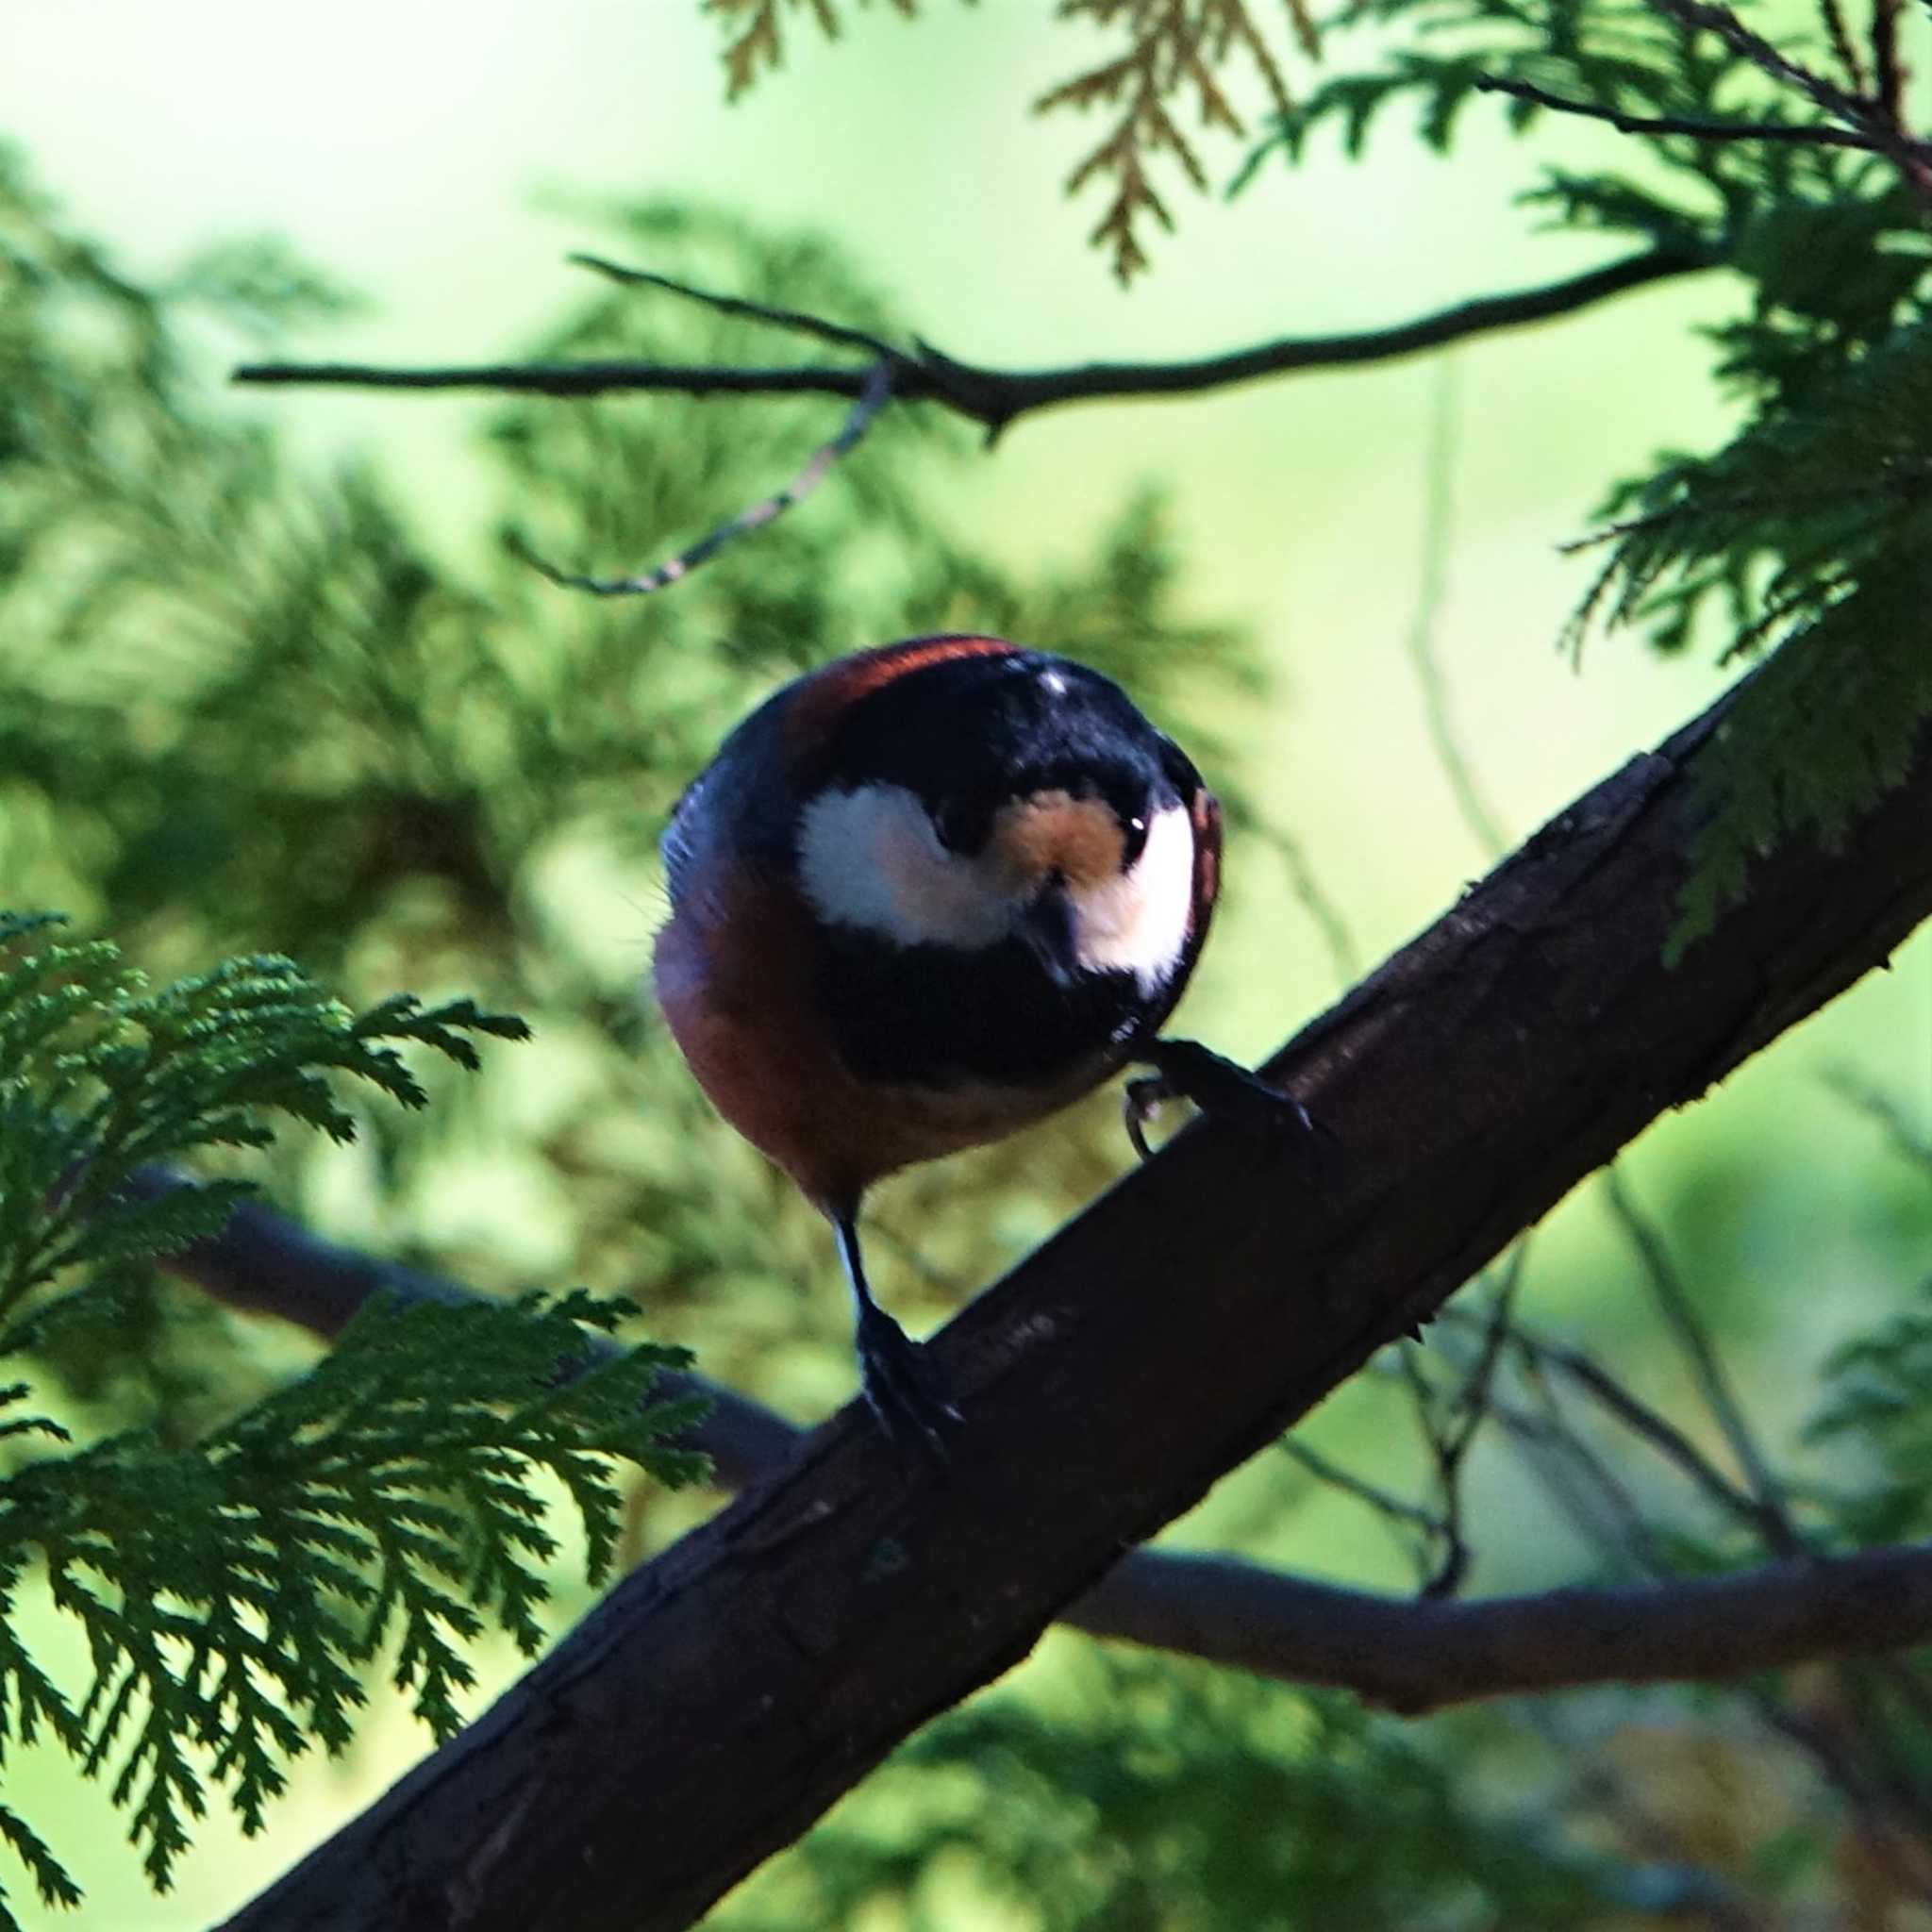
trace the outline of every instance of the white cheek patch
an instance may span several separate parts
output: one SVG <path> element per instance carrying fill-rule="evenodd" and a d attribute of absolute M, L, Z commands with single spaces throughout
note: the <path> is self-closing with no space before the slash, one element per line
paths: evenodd
<path fill-rule="evenodd" d="M 1010 884 L 981 860 L 952 854 L 941 843 L 924 806 L 911 791 L 893 785 L 865 785 L 855 790 L 827 791 L 809 802 L 801 818 L 799 833 L 799 882 L 817 913 L 829 923 L 878 934 L 904 945 L 934 943 L 970 949 L 994 944 L 1009 931 L 1014 909 Z"/>
<path fill-rule="evenodd" d="M 1192 908 L 1195 856 L 1192 824 L 1184 807 L 1163 808 L 1150 822 L 1145 847 L 1134 865 L 1120 874 L 1071 891 L 1078 959 L 1083 966 L 1099 971 L 1131 972 L 1148 991 L 1171 974 L 1185 947 Z"/>

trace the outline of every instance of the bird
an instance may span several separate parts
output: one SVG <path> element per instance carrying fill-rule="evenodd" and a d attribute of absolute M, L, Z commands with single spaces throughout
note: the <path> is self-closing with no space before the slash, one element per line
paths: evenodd
<path fill-rule="evenodd" d="M 947 633 L 913 637 L 835 659 L 786 684 L 736 725 L 675 806 L 661 841 L 671 910 L 655 941 L 651 976 L 671 1035 L 717 1112 L 784 1172 L 830 1224 L 853 1299 L 861 1395 L 890 1438 L 937 1450 L 964 1418 L 936 1368 L 873 1296 L 861 1251 L 858 1216 L 866 1191 L 892 1172 L 996 1140 L 1066 1107 L 1133 1061 L 1157 1070 L 1127 1089 L 1127 1129 L 1144 1156 L 1143 1117 L 1170 1094 L 1260 1125 L 1307 1119 L 1298 1103 L 1196 1042 L 1159 1037 L 1199 958 L 1221 887 L 1222 812 L 1192 761 L 1107 676 L 1072 659 L 993 636 Z"/>

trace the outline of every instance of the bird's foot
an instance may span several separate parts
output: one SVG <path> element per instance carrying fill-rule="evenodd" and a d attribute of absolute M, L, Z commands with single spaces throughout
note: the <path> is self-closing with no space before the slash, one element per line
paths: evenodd
<path fill-rule="evenodd" d="M 1319 1178 L 1324 1149 L 1333 1140 L 1294 1095 L 1268 1084 L 1247 1068 L 1190 1040 L 1151 1041 L 1140 1053 L 1156 1073 L 1129 1080 L 1124 1091 L 1124 1120 L 1129 1139 L 1142 1160 L 1152 1156 L 1145 1133 L 1146 1123 L 1164 1101 L 1184 1098 L 1211 1119 L 1227 1122 L 1249 1133 L 1272 1138 L 1291 1136 L 1304 1143 Z"/>
<path fill-rule="evenodd" d="M 861 1310 L 856 1335 L 863 1399 L 901 1456 L 914 1451 L 942 1464 L 947 1458 L 949 1433 L 964 1422 L 943 1373 L 924 1346 L 911 1341 L 891 1317 L 874 1304 Z"/>

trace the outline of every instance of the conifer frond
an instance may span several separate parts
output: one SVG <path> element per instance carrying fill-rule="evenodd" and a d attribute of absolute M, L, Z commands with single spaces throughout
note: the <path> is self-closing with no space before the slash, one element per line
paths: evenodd
<path fill-rule="evenodd" d="M 1089 24 L 1124 42 L 1119 49 L 1049 90 L 1033 104 L 1036 112 L 1100 110 L 1109 118 L 1108 131 L 1073 170 L 1064 186 L 1071 196 L 1097 178 L 1111 183 L 1112 196 L 1089 239 L 1106 252 L 1123 286 L 1150 265 L 1144 242 L 1148 223 L 1172 231 L 1174 219 L 1152 178 L 1155 163 L 1170 159 L 1197 192 L 1209 192 L 1210 181 L 1198 137 L 1182 124 L 1182 109 L 1191 108 L 1202 132 L 1245 139 L 1249 127 L 1234 98 L 1241 84 L 1258 89 L 1266 110 L 1286 117 L 1293 111 L 1274 21 L 1265 28 L 1257 16 L 1263 0 L 1058 0 L 1058 18 Z M 726 99 L 735 100 L 784 59 L 781 0 L 704 0 L 705 8 L 725 22 Z M 1280 0 L 1285 27 L 1309 59 L 1319 55 L 1319 32 L 1305 0 Z M 842 23 L 835 0 L 791 0 L 794 10 L 808 11 L 826 39 L 837 39 Z M 917 12 L 917 0 L 891 0 L 895 11 L 909 19 Z"/>
<path fill-rule="evenodd" d="M 665 1445 L 694 1420 L 694 1403 L 648 1401 L 657 1373 L 687 1357 L 645 1345 L 591 1364 L 584 1338 L 613 1325 L 619 1310 L 578 1294 L 500 1306 L 371 1305 L 317 1369 L 196 1445 L 171 1453 L 140 1434 L 112 1439 L 73 1457 L 27 1465 L 0 1488 L 0 1577 L 18 1583 L 32 1559 L 43 1564 L 54 1604 L 82 1626 L 92 1661 L 92 1686 L 76 1710 L 21 1657 L 0 1651 L 0 1693 L 9 1713 L 36 1705 L 91 1772 L 109 1771 L 155 1884 L 164 1887 L 213 1786 L 225 1789 L 246 1831 L 258 1831 L 292 1759 L 318 1740 L 331 1753 L 345 1747 L 366 1695 L 360 1667 L 393 1644 L 393 1680 L 440 1740 L 460 1725 L 458 1699 L 475 1680 L 462 1648 L 493 1623 L 529 1655 L 541 1645 L 545 1566 L 558 1552 L 529 1485 L 546 1472 L 564 1487 L 583 1520 L 592 1582 L 608 1574 L 621 1515 L 612 1465 L 626 1460 L 673 1484 L 701 1474 L 701 1458 Z"/>
<path fill-rule="evenodd" d="M 726 100 L 735 101 L 765 72 L 774 72 L 782 65 L 783 48 L 779 0 L 703 0 L 707 10 L 720 17 L 726 26 L 727 38 L 724 55 L 726 72 Z M 821 32 L 828 39 L 837 39 L 841 25 L 833 0 L 792 0 L 793 8 L 809 11 Z M 915 11 L 915 0 L 892 0 L 897 10 L 908 17 Z"/>
<path fill-rule="evenodd" d="M 1066 191 L 1074 195 L 1095 177 L 1111 180 L 1113 195 L 1090 239 L 1108 252 L 1116 276 L 1124 285 L 1150 264 L 1142 240 L 1148 221 L 1171 231 L 1174 220 L 1150 177 L 1150 163 L 1165 154 L 1199 192 L 1208 192 L 1208 175 L 1196 141 L 1177 119 L 1180 103 L 1191 105 L 1203 131 L 1245 138 L 1247 127 L 1231 96 L 1232 75 L 1243 67 L 1276 116 L 1291 116 L 1293 106 L 1278 57 L 1247 0 L 1061 0 L 1058 15 L 1126 36 L 1125 48 L 1051 89 L 1034 104 L 1039 113 L 1064 108 L 1105 111 L 1112 118 L 1108 130 L 1068 176 Z M 1286 16 L 1304 51 L 1312 58 L 1319 47 L 1312 18 L 1299 0 L 1289 0 Z"/>
<path fill-rule="evenodd" d="M 1905 1542 L 1932 1532 L 1932 1279 L 1925 1280 L 1899 1312 L 1890 1314 L 1837 1347 L 1825 1363 L 1824 1397 L 1806 1432 L 1810 1442 L 1847 1447 L 1856 1453 L 1866 1479 L 1833 1498 L 1838 1522 L 1848 1541 L 1859 1543 Z"/>
<path fill-rule="evenodd" d="M 1731 443 L 1708 458 L 1672 458 L 1651 478 L 1621 489 L 1607 504 L 1609 554 L 1569 627 L 1574 644 L 1591 623 L 1645 625 L 1659 649 L 1683 649 L 1713 605 L 1729 658 L 1777 648 L 1705 764 L 1712 813 L 1685 897 L 1677 951 L 1704 933 L 1742 885 L 1752 856 L 1788 833 L 1837 841 L 1849 816 L 1899 778 L 1932 702 L 1932 658 L 1924 641 L 1932 598 L 1932 326 L 1916 317 L 1833 375 L 1806 345 L 1885 326 L 1901 295 L 1884 262 L 1844 261 L 1838 280 L 1821 275 L 1816 254 L 1840 260 L 1824 236 L 1788 275 L 1806 277 L 1814 327 L 1764 313 L 1729 333 L 1769 401 Z M 1786 357 L 1767 358 L 1740 340 L 1752 328 L 1774 331 Z M 1915 282 L 1926 264 L 1912 257 Z"/>
<path fill-rule="evenodd" d="M 1662 249 L 1697 248 L 1735 267 L 1750 298 L 1743 311 L 1707 333 L 1718 348 L 1717 376 L 1748 408 L 1745 428 L 1709 456 L 1669 453 L 1611 493 L 1600 511 L 1608 552 L 1562 636 L 1574 651 L 1591 625 L 1641 625 L 1657 648 L 1674 651 L 1713 631 L 1727 660 L 1780 647 L 1748 703 L 1737 708 L 1707 767 L 1713 816 L 1685 896 L 1679 949 L 1708 929 L 1757 851 L 1789 833 L 1834 839 L 1850 814 L 1894 778 L 1932 700 L 1920 630 L 1932 589 L 1923 559 L 1932 529 L 1932 263 L 1919 186 L 1866 125 L 1874 109 L 1724 15 L 1699 7 L 1601 0 L 1358 0 L 1344 24 L 1406 26 L 1407 42 L 1365 71 L 1333 75 L 1276 128 L 1262 151 L 1298 155 L 1314 129 L 1333 121 L 1353 154 L 1391 103 L 1413 103 L 1426 141 L 1446 151 L 1472 99 L 1501 94 L 1509 125 L 1526 129 L 1557 99 L 1605 118 L 1638 117 L 1649 175 L 1550 169 L 1523 199 L 1566 228 L 1640 234 Z M 1794 137 L 1722 139 L 1655 131 L 1659 120 L 1710 133 L 1751 126 Z"/>
<path fill-rule="evenodd" d="M 426 1010 L 411 995 L 393 996 L 358 1016 L 327 996 L 294 963 L 273 955 L 233 959 L 150 992 L 108 942 L 49 942 L 46 917 L 8 915 L 0 926 L 0 1352 L 20 1344 L 12 1327 L 28 1298 L 72 1267 L 106 1268 L 178 1247 L 219 1227 L 237 1191 L 231 1183 L 140 1201 L 122 1194 L 137 1168 L 215 1146 L 263 1147 L 278 1117 L 314 1127 L 339 1141 L 353 1137 L 354 1122 L 330 1082 L 351 1075 L 407 1107 L 422 1107 L 425 1093 L 395 1048 L 404 1041 L 427 1046 L 466 1066 L 475 1065 L 474 1033 L 518 1040 L 527 1031 L 517 1018 L 483 1012 L 466 999 Z"/>
<path fill-rule="evenodd" d="M 311 1742 L 339 1752 L 349 1740 L 368 1663 L 392 1643 L 394 1679 L 439 1739 L 460 1724 L 458 1700 L 474 1679 L 462 1647 L 492 1624 L 532 1653 L 558 1547 L 532 1483 L 547 1474 L 568 1496 L 582 1524 L 592 1582 L 608 1574 L 620 1529 L 619 1462 L 675 1484 L 700 1474 L 701 1459 L 667 1445 L 695 1419 L 693 1402 L 651 1402 L 653 1379 L 683 1353 L 644 1345 L 604 1358 L 586 1344 L 617 1324 L 620 1308 L 578 1293 L 500 1305 L 368 1307 L 315 1371 L 185 1447 L 136 1431 L 32 1461 L 21 1454 L 35 1437 L 64 1442 L 67 1431 L 35 1410 L 29 1376 L 0 1389 L 0 1438 L 16 1458 L 0 1478 L 0 1751 L 49 1735 L 125 1809 L 153 1883 L 163 1889 L 216 1788 L 252 1833 Z M 131 1266 L 219 1230 L 242 1185 L 227 1181 L 148 1197 L 128 1188 L 138 1166 L 218 1145 L 259 1147 L 288 1120 L 347 1139 L 354 1120 L 332 1083 L 349 1076 L 413 1108 L 425 1096 L 397 1049 L 410 1043 L 474 1066 L 474 1035 L 520 1038 L 523 1023 L 460 1000 L 431 1008 L 399 995 L 354 1014 L 283 958 L 242 958 L 149 991 L 106 941 L 64 942 L 50 917 L 0 913 L 0 1355 L 29 1362 L 76 1324 L 112 1316 Z M 86 1639 L 90 1679 L 78 1696 L 58 1685 L 14 1638 L 17 1604 L 34 1574 Z M 0 1835 L 49 1904 L 79 1898 L 58 1860 L 22 1817 L 0 1810 Z M 16 1925 L 0 1890 L 0 1929 Z"/>

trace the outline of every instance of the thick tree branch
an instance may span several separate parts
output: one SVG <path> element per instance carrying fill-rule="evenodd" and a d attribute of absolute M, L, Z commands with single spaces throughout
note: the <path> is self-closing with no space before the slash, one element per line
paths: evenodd
<path fill-rule="evenodd" d="M 925 343 L 902 352 L 860 335 L 869 356 L 884 347 L 895 402 L 932 401 L 983 426 L 992 438 L 1021 417 L 1072 402 L 1194 394 L 1303 370 L 1357 365 L 1394 359 L 1488 333 L 1553 319 L 1640 287 L 1717 266 L 1719 252 L 1689 246 L 1651 249 L 1557 283 L 1465 302 L 1388 328 L 1327 337 L 1284 337 L 1224 354 L 1176 362 L 1088 364 L 1033 370 L 1004 370 L 962 362 Z M 858 398 L 873 366 L 735 367 L 606 360 L 558 364 L 496 364 L 404 369 L 337 363 L 258 363 L 236 369 L 237 382 L 439 390 L 481 390 L 579 397 L 632 391 L 756 394 L 811 392 Z M 812 324 L 818 333 L 858 334 L 831 325 L 672 284 L 676 292 L 794 328 Z M 667 287 L 666 279 L 598 263 L 600 270 Z"/>
<path fill-rule="evenodd" d="M 1469 1601 L 1381 1596 L 1290 1577 L 1235 1557 L 1170 1556 L 1157 1568 L 1124 1562 L 1080 1600 L 1072 1621 L 1091 1634 L 1142 1642 L 1274 1676 L 1272 1660 L 1291 1649 L 1298 1681 L 1341 1687 L 1411 1716 L 1467 1700 L 1596 1684 L 1724 1680 L 1807 1661 L 1909 1648 L 1932 1636 L 1932 1543 L 1816 1560 L 1790 1559 L 1722 1577 L 1611 1588 L 1564 1588 L 1536 1594 Z"/>
<path fill-rule="evenodd" d="M 1724 1577 L 1612 1589 L 1567 1588 L 1532 1595 L 1448 1602 L 1344 1589 L 1225 1556 L 1132 1550 L 1058 1620 L 1089 1633 L 1204 1658 L 1284 1681 L 1341 1688 L 1407 1716 L 1479 1699 L 1598 1684 L 1721 1680 L 1806 1662 L 1910 1647 L 1932 1641 L 1932 1543 L 1835 1557 L 1787 1561 Z M 470 1299 L 475 1292 L 445 1278 L 362 1255 L 323 1239 L 261 1203 L 243 1202 L 222 1232 L 160 1264 L 234 1307 L 283 1317 L 324 1336 L 337 1335 L 372 1292 L 409 1301 Z M 714 1407 L 691 1440 L 711 1455 L 725 1484 L 741 1488 L 780 1470 L 805 1436 L 758 1402 L 697 1376 L 666 1376 L 667 1393 L 703 1393 Z M 141 1177 L 149 1195 L 185 1183 L 158 1169 Z"/>
<path fill-rule="evenodd" d="M 157 1265 L 239 1310 L 282 1318 L 327 1339 L 337 1337 L 369 1297 L 379 1292 L 404 1303 L 461 1302 L 475 1298 L 475 1291 L 446 1277 L 367 1255 L 328 1241 L 259 1201 L 240 1202 L 221 1234 L 158 1260 Z M 724 1485 L 737 1489 L 772 1474 L 791 1458 L 804 1434 L 756 1399 L 694 1375 L 668 1373 L 659 1377 L 658 1391 L 671 1395 L 702 1394 L 713 1407 L 687 1441 L 710 1456 Z M 185 1184 L 181 1175 L 153 1167 L 137 1175 L 136 1191 L 149 1198 Z M 599 1353 L 616 1346 L 597 1338 L 589 1346 Z"/>
<path fill-rule="evenodd" d="M 247 1932 L 389 1925 L 554 1932 L 685 1925 L 769 1853 L 793 1839 L 909 1732 L 1024 1656 L 1047 1623 L 1119 1559 L 1420 1319 L 1659 1113 L 1688 1102 L 1879 962 L 1932 910 L 1932 733 L 1896 788 L 1849 824 L 1836 851 L 1794 840 L 1756 867 L 1747 896 L 1672 969 L 1662 963 L 1694 841 L 1707 812 L 1702 760 L 1728 700 L 1579 800 L 1269 1063 L 1335 1134 L 1345 1158 L 1317 1193 L 1294 1156 L 1209 1124 L 1191 1128 L 966 1309 L 933 1344 L 970 1420 L 944 1468 L 904 1467 L 857 1406 L 815 1431 L 786 1469 L 631 1575 L 491 1709 L 230 1923 Z"/>

